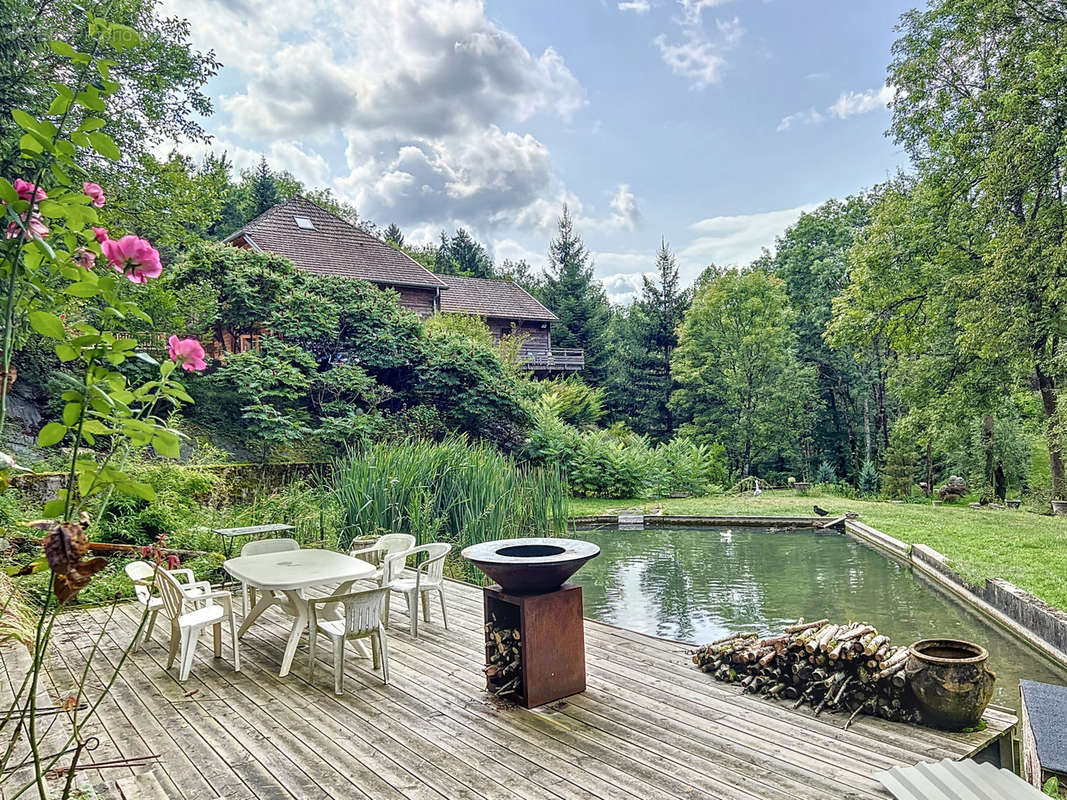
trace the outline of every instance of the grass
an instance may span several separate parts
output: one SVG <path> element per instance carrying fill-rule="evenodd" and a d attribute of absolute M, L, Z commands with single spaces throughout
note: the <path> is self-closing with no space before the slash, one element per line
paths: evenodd
<path fill-rule="evenodd" d="M 728 495 L 658 500 L 624 500 L 570 499 L 569 514 L 573 516 L 603 514 L 632 509 L 650 513 L 661 509 L 663 513 L 689 515 L 811 515 L 815 502 L 835 514 L 855 510 L 863 522 L 909 544 L 926 544 L 944 554 L 965 580 L 980 586 L 986 578 L 1003 578 L 1059 608 L 1067 610 L 1067 518 L 1046 516 L 1026 511 L 975 510 L 964 505 L 935 507 L 925 503 L 894 503 L 846 499 L 833 494 L 812 492 L 804 497 L 790 490 L 766 491 L 760 497 Z"/>

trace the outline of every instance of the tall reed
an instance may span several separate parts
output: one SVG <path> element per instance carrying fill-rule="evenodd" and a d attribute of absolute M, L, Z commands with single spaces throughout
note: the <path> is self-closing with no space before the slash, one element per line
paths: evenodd
<path fill-rule="evenodd" d="M 338 546 L 346 550 L 353 538 L 373 537 L 389 532 L 412 533 L 420 544 L 435 540 L 453 543 L 456 552 L 469 545 L 492 540 L 524 536 L 559 536 L 566 532 L 566 488 L 557 469 L 520 467 L 491 446 L 472 443 L 460 436 L 440 442 L 412 441 L 400 443 L 379 443 L 349 454 L 335 465 L 335 499 L 341 510 L 342 526 L 337 535 Z M 463 575 L 477 578 L 477 573 L 464 568 Z"/>

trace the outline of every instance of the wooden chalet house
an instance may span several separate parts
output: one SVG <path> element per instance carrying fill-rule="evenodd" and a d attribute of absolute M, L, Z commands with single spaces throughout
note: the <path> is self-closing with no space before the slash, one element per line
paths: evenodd
<path fill-rule="evenodd" d="M 425 318 L 436 312 L 473 315 L 483 318 L 495 338 L 517 332 L 527 336 L 521 352 L 525 367 L 539 373 L 581 370 L 584 366 L 584 351 L 551 349 L 551 325 L 559 319 L 525 290 L 510 281 L 433 274 L 406 254 L 377 239 L 299 195 L 256 217 L 224 240 L 235 246 L 287 257 L 297 268 L 314 274 L 361 279 L 398 293 L 400 305 Z M 226 342 L 226 349 L 246 350 L 246 342 Z"/>

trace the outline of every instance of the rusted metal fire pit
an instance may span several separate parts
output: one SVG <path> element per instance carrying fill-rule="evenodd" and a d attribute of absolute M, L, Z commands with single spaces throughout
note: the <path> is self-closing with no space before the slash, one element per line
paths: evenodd
<path fill-rule="evenodd" d="M 537 706 L 583 691 L 585 687 L 584 637 L 581 588 L 564 582 L 583 565 L 601 552 L 597 545 L 579 540 L 532 537 L 481 543 L 464 549 L 461 554 L 497 584 L 483 588 L 485 618 L 487 690 L 498 696 L 511 697 L 527 708 Z"/>

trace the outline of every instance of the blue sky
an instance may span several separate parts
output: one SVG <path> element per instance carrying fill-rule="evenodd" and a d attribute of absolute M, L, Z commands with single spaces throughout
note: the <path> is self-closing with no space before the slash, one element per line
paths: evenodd
<path fill-rule="evenodd" d="M 164 11 L 190 18 L 194 47 L 215 49 L 225 66 L 209 87 L 217 109 L 205 126 L 239 166 L 253 164 L 261 154 L 312 185 L 328 185 L 379 224 L 399 223 L 410 241 L 431 240 L 441 227 L 465 226 L 488 245 L 497 259 L 522 257 L 541 268 L 561 203 L 568 202 L 611 297 L 624 302 L 652 265 L 661 235 L 672 245 L 686 281 L 708 264 L 742 264 L 758 255 L 802 210 L 884 180 L 906 165 L 904 154 L 883 134 L 889 123 L 885 79 L 896 20 L 911 4 L 889 0 L 616 0 L 509 2 L 459 0 L 320 0 L 302 5 L 299 15 L 283 0 L 164 0 Z M 184 143 L 184 150 L 202 155 L 205 145 Z"/>

